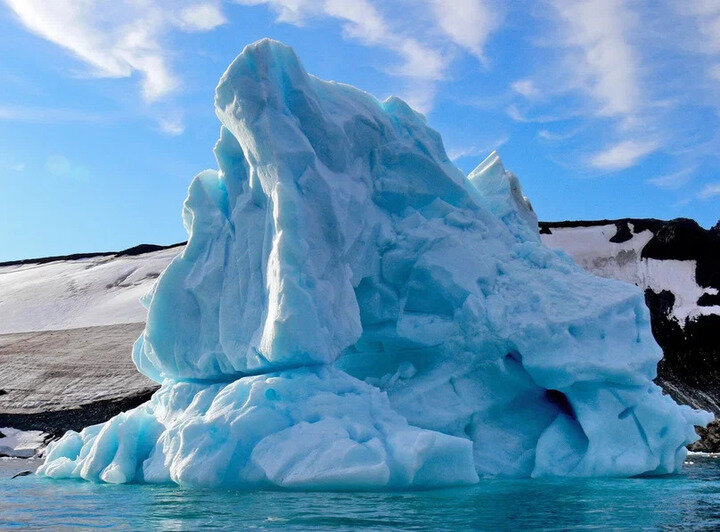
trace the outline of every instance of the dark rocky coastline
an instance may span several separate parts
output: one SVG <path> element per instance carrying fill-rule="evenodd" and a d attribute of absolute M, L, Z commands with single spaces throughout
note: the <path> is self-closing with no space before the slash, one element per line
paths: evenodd
<path fill-rule="evenodd" d="M 128 396 L 116 399 L 104 399 L 61 410 L 44 411 L 32 413 L 0 413 L 0 426 L 6 426 L 21 430 L 36 430 L 46 433 L 53 439 L 57 438 L 69 430 L 80 431 L 85 427 L 101 423 L 122 412 L 136 407 L 148 401 L 159 386 L 128 394 Z"/>

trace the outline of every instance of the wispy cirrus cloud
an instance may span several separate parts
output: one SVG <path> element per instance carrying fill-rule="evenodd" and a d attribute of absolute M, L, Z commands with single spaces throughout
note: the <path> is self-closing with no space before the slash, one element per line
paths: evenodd
<path fill-rule="evenodd" d="M 655 129 L 649 110 L 653 104 L 645 90 L 643 57 L 633 39 L 638 34 L 640 19 L 630 3 L 620 0 L 546 0 L 545 5 L 551 7 L 538 48 L 547 50 L 546 55 L 550 58 L 543 69 L 511 83 L 509 89 L 523 100 L 507 107 L 508 115 L 516 122 L 550 123 L 552 118 L 559 116 L 584 122 L 584 130 L 604 130 L 603 134 L 594 137 L 607 139 L 598 147 L 596 141 L 588 141 L 579 160 L 584 160 L 587 167 L 606 172 L 618 171 L 637 165 L 644 157 L 663 147 L 662 138 Z M 538 133 L 538 137 L 547 140 L 564 140 L 568 137 L 547 127 Z"/>
<path fill-rule="evenodd" d="M 180 29 L 190 32 L 199 32 L 210 31 L 227 23 L 228 21 L 219 6 L 216 4 L 204 2 L 192 4 L 182 7 L 177 15 L 171 15 L 171 19 Z"/>
<path fill-rule="evenodd" d="M 601 119 L 610 119 L 615 122 L 614 141 L 587 158 L 591 167 L 607 171 L 618 171 L 634 166 L 646 156 L 660 148 L 661 144 L 653 134 L 648 132 L 646 110 L 650 103 L 643 91 L 639 54 L 629 37 L 637 31 L 638 17 L 623 0 L 553 0 L 552 4 L 561 22 L 561 41 L 567 52 L 565 63 L 571 70 L 577 88 L 589 97 L 594 114 Z"/>
<path fill-rule="evenodd" d="M 686 168 L 674 173 L 664 175 L 648 179 L 647 182 L 659 188 L 671 190 L 680 188 L 688 183 L 692 179 L 692 175 L 696 170 L 695 166 L 690 168 Z"/>
<path fill-rule="evenodd" d="M 4 0 L 27 30 L 66 49 L 89 67 L 89 76 L 119 78 L 140 74 L 143 100 L 156 103 L 181 87 L 182 81 L 171 61 L 172 50 L 167 47 L 167 36 L 173 32 L 209 32 L 228 22 L 219 0 Z M 237 4 L 249 6 L 265 5 L 276 13 L 278 22 L 302 26 L 314 19 L 323 18 L 338 21 L 345 38 L 367 46 L 384 48 L 398 56 L 398 63 L 387 68 L 390 73 L 408 80 L 407 99 L 422 111 L 431 110 L 436 92 L 436 83 L 445 79 L 452 60 L 449 46 L 464 51 L 484 61 L 485 44 L 500 22 L 499 12 L 489 0 L 454 0 L 452 10 L 442 0 L 425 0 L 402 7 L 371 0 L 235 0 Z M 179 128 L 168 128 L 161 125 L 161 129 L 172 133 Z M 388 5 L 397 9 L 389 14 Z"/>
<path fill-rule="evenodd" d="M 176 117 L 175 118 L 169 117 L 163 117 L 159 119 L 158 124 L 161 131 L 171 136 L 175 136 L 180 135 L 185 131 L 185 127 L 181 119 Z"/>
<path fill-rule="evenodd" d="M 180 79 L 169 64 L 169 53 L 163 45 L 163 37 L 171 30 L 190 32 L 209 31 L 224 23 L 225 19 L 217 3 L 211 2 L 120 0 L 4 0 L 20 22 L 31 32 L 66 49 L 87 65 L 91 76 L 116 78 L 129 77 L 136 72 L 142 76 L 141 89 L 143 98 L 150 102 L 163 98 L 179 87 Z"/>
<path fill-rule="evenodd" d="M 580 132 L 577 128 L 562 132 L 552 131 L 546 129 L 542 129 L 537 132 L 537 137 L 543 141 L 552 142 L 562 142 L 572 138 L 576 136 Z"/>
<path fill-rule="evenodd" d="M 553 148 L 565 150 L 560 156 L 583 162 L 590 171 L 615 172 L 639 165 L 653 154 L 661 152 L 672 159 L 674 167 L 697 168 L 720 149 L 714 124 L 720 112 L 720 3 L 716 0 L 670 3 L 630 2 L 626 0 L 544 0 L 551 10 L 543 10 L 534 41 L 541 61 L 528 65 L 526 75 L 507 84 L 515 98 L 506 108 L 507 115 L 515 122 L 544 124 L 537 134 L 538 139 L 554 141 Z M 683 188 L 690 182 L 692 171 L 682 171 L 645 180 L 649 185 L 668 190 Z M 551 124 L 554 116 L 568 116 L 570 129 L 581 132 L 570 140 L 562 131 L 567 125 Z"/>
<path fill-rule="evenodd" d="M 509 104 L 505 110 L 508 116 L 514 121 L 520 123 L 529 123 L 544 124 L 565 121 L 574 118 L 576 118 L 580 115 L 575 111 L 561 110 L 557 110 L 555 114 L 542 114 L 542 113 L 533 115 L 521 110 L 516 104 Z"/>
<path fill-rule="evenodd" d="M 450 148 L 447 151 L 448 156 L 451 160 L 455 161 L 462 158 L 467 157 L 487 156 L 494 150 L 498 149 L 509 141 L 510 137 L 506 133 L 497 137 L 472 145 Z"/>
<path fill-rule="evenodd" d="M 706 200 L 713 198 L 720 195 L 720 182 L 716 182 L 714 183 L 708 183 L 698 192 L 697 197 L 701 199 Z"/>
<path fill-rule="evenodd" d="M 692 2 L 678 3 L 675 7 L 676 11 L 683 15 L 694 18 L 699 33 L 700 39 L 697 39 L 694 44 L 695 48 L 698 52 L 710 55 L 720 54 L 720 3 L 715 0 L 693 0 Z"/>
<path fill-rule="evenodd" d="M 589 162 L 591 166 L 601 170 L 615 171 L 625 169 L 633 166 L 644 157 L 657 149 L 658 145 L 652 141 L 646 142 L 631 140 L 626 140 L 610 146 L 589 158 Z"/>
<path fill-rule="evenodd" d="M 523 51 L 546 52 L 541 64 L 528 62 L 526 71 L 514 71 L 504 82 L 507 89 L 500 97 L 482 99 L 495 113 L 503 113 L 519 126 L 536 129 L 533 138 L 543 141 L 543 149 L 566 151 L 558 157 L 578 161 L 589 173 L 615 172 L 636 166 L 657 151 L 691 150 L 699 144 L 675 132 L 672 126 L 680 123 L 673 110 L 694 103 L 672 86 L 664 94 L 657 88 L 668 83 L 667 71 L 661 74 L 656 58 L 647 49 L 648 43 L 659 48 L 651 14 L 681 17 L 697 34 L 694 41 L 679 31 L 661 42 L 676 53 L 702 56 L 705 75 L 711 82 L 720 70 L 720 1 L 705 0 L 660 7 L 624 0 L 535 0 L 544 17 L 532 37 L 518 35 Z M 182 86 L 181 68 L 173 62 L 172 36 L 176 33 L 208 32 L 228 23 L 229 4 L 262 6 L 273 11 L 276 22 L 308 27 L 316 20 L 335 23 L 345 40 L 392 52 L 384 71 L 405 81 L 403 96 L 420 111 L 432 111 L 439 90 L 454 80 L 453 61 L 462 56 L 476 58 L 477 70 L 494 76 L 498 58 L 489 56 L 491 38 L 505 26 L 513 27 L 513 6 L 492 0 L 453 0 L 451 10 L 444 0 L 418 0 L 414 2 L 385 2 L 376 0 L 149 0 L 3 0 L 26 29 L 69 51 L 87 66 L 90 75 L 102 77 L 139 77 L 141 97 L 149 104 L 167 99 Z M 36 107 L 0 106 L 0 121 L 97 121 L 93 113 Z M 169 135 L 181 135 L 185 129 L 180 112 L 155 113 L 147 107 L 141 112 L 157 121 L 157 129 Z M 690 181 L 691 172 L 682 171 L 645 180 L 649 185 L 668 190 L 682 188 Z M 471 139 L 452 151 L 455 157 L 484 151 L 485 143 Z M 674 167 L 697 168 L 700 155 L 676 156 Z M 720 110 L 720 82 L 716 107 Z"/>
<path fill-rule="evenodd" d="M 637 19 L 622 0 L 553 0 L 552 4 L 561 22 L 561 42 L 571 56 L 567 64 L 572 66 L 574 76 L 579 88 L 589 94 L 595 102 L 597 114 L 610 117 L 622 117 L 634 114 L 642 104 L 637 54 L 627 37 L 634 29 Z"/>
<path fill-rule="evenodd" d="M 462 47 L 483 61 L 487 61 L 484 54 L 486 43 L 493 31 L 500 25 L 501 13 L 486 0 L 454 0 L 451 8 L 445 0 L 429 0 L 440 28 L 454 43 Z"/>
<path fill-rule="evenodd" d="M 415 23 L 408 28 L 407 20 L 398 20 L 398 15 L 391 16 L 383 12 L 382 7 L 389 4 L 369 0 L 273 0 L 234 0 L 241 5 L 266 5 L 277 13 L 277 21 L 301 26 L 313 19 L 327 18 L 340 22 L 344 37 L 368 46 L 381 47 L 394 53 L 400 59 L 399 63 L 389 68 L 390 73 L 409 80 L 408 88 L 403 96 L 417 109 L 424 112 L 431 110 L 436 92 L 436 82 L 446 79 L 452 58 L 445 52 L 449 44 L 464 50 L 484 61 L 484 47 L 492 32 L 498 27 L 500 19 L 498 12 L 488 0 L 454 0 L 451 10 L 443 0 L 427 0 L 408 5 L 403 11 L 405 16 Z M 433 21 L 428 26 L 427 20 Z"/>
<path fill-rule="evenodd" d="M 340 0 L 235 0 L 238 4 L 249 5 L 266 5 L 276 12 L 278 22 L 302 25 L 315 18 L 331 18 L 340 22 L 345 36 L 366 45 L 383 47 L 395 52 L 402 61 L 393 69 L 398 75 L 425 80 L 438 80 L 444 77 L 446 68 L 440 51 L 413 36 L 407 35 L 393 28 L 391 24 L 382 14 L 375 4 L 368 0 L 358 0 L 351 2 Z"/>
<path fill-rule="evenodd" d="M 511 89 L 515 92 L 529 99 L 535 98 L 541 95 L 541 91 L 538 88 L 535 83 L 532 79 L 522 79 L 516 81 L 511 84 Z"/>

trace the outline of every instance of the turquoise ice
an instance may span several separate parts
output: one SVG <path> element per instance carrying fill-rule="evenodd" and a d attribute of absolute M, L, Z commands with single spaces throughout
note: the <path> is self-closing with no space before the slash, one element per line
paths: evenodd
<path fill-rule="evenodd" d="M 215 151 L 219 169 L 203 171 L 192 181 L 182 215 L 190 242 L 159 279 L 148 299 L 149 321 L 132 354 L 139 370 L 163 385 L 149 403 L 52 444 L 40 473 L 54 478 L 73 477 L 110 482 L 172 482 L 193 486 L 274 487 L 312 489 L 377 489 L 470 484 L 485 476 L 626 476 L 679 472 L 696 424 L 708 423 L 710 415 L 676 404 L 652 382 L 661 352 L 652 336 L 642 292 L 633 286 L 588 275 L 568 258 L 544 247 L 538 239 L 536 218 L 517 181 L 494 154 L 467 177 L 447 157 L 438 133 L 426 126 L 425 118 L 396 97 L 382 102 L 353 87 L 308 76 L 291 48 L 267 39 L 247 47 L 225 72 L 216 90 L 215 109 L 223 127 Z"/>

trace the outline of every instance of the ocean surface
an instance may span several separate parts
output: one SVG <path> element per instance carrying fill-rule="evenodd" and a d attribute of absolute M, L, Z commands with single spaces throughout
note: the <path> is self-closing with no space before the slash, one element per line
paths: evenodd
<path fill-rule="evenodd" d="M 29 476 L 10 478 L 16 473 L 40 466 L 37 460 L 0 459 L 0 528 L 47 526 L 57 528 L 95 527 L 129 529 L 195 530 L 212 528 L 249 529 L 411 529 L 432 530 L 565 529 L 600 530 L 624 528 L 635 529 L 720 529 L 720 457 L 694 455 L 689 457 L 683 475 L 662 478 L 555 480 L 484 480 L 474 487 L 397 493 L 324 493 L 258 492 L 193 490 L 170 486 L 129 485 L 117 486 L 76 481 L 55 481 Z"/>

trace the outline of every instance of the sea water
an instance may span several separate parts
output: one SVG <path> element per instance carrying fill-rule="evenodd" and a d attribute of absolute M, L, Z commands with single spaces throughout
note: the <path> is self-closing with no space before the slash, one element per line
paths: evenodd
<path fill-rule="evenodd" d="M 12 479 L 13 474 L 38 467 L 39 461 L 0 460 L 0 528 L 45 526 L 57 528 L 98 527 L 128 529 L 194 530 L 210 528 L 297 529 L 350 529 L 361 528 L 384 529 L 588 529 L 628 528 L 637 529 L 697 528 L 720 529 L 720 457 L 690 455 L 682 475 L 664 477 L 620 479 L 484 480 L 472 487 L 425 491 L 369 493 L 252 492 L 184 489 L 174 485 L 112 485 L 73 481 L 55 481 L 30 475 Z"/>

